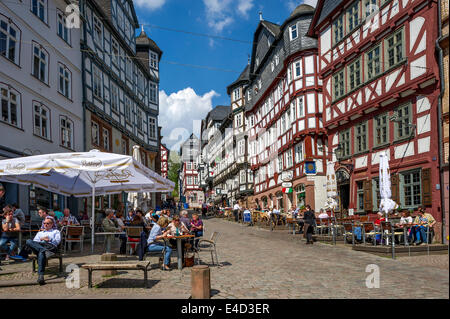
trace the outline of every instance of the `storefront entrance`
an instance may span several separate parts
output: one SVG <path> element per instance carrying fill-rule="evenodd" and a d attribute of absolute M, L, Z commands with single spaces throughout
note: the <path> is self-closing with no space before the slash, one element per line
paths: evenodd
<path fill-rule="evenodd" d="M 347 170 L 341 168 L 336 171 L 337 188 L 338 192 L 338 200 L 339 198 L 338 208 L 340 212 L 343 212 L 343 210 L 348 210 L 350 202 L 350 176 Z"/>

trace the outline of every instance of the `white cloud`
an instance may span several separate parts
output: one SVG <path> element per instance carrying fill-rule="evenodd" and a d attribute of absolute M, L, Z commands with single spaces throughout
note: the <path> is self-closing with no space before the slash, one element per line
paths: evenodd
<path fill-rule="evenodd" d="M 248 17 L 248 11 L 252 9 L 254 5 L 253 2 L 253 0 L 239 0 L 238 3 L 238 9 L 239 13 L 245 17 Z"/>
<path fill-rule="evenodd" d="M 317 0 L 304 0 L 303 3 L 306 4 L 313 6 L 311 7 L 316 7 L 317 3 Z"/>
<path fill-rule="evenodd" d="M 134 2 L 136 6 L 146 8 L 150 10 L 156 10 L 160 8 L 165 4 L 167 0 L 134 0 Z"/>
<path fill-rule="evenodd" d="M 172 150 L 179 150 L 180 145 L 188 138 L 193 131 L 199 130 L 200 121 L 205 118 L 207 114 L 212 108 L 212 98 L 220 95 L 213 90 L 202 95 L 198 95 L 192 88 L 188 87 L 175 93 L 168 95 L 164 91 L 160 91 L 159 101 L 160 100 L 159 108 L 160 112 L 159 119 L 159 124 L 162 128 L 163 142 Z"/>
<path fill-rule="evenodd" d="M 286 5 L 288 8 L 291 13 L 298 5 L 296 1 L 294 0 L 289 0 L 286 4 Z"/>

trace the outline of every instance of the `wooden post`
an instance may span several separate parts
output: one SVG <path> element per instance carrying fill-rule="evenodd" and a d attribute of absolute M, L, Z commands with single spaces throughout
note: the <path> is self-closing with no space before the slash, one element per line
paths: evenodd
<path fill-rule="evenodd" d="M 117 255 L 113 253 L 106 253 L 102 255 L 101 256 L 101 261 L 117 261 Z M 112 276 L 117 275 L 117 270 L 106 270 L 108 271 L 103 271 L 103 276 Z"/>
<path fill-rule="evenodd" d="M 191 275 L 191 284 L 192 288 L 191 295 L 192 299 L 210 299 L 210 270 L 208 266 L 204 265 L 197 265 L 192 268 Z"/>

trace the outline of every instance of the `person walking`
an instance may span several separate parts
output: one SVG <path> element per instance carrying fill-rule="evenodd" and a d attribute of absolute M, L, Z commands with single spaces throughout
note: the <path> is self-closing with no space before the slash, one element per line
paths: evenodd
<path fill-rule="evenodd" d="M 307 241 L 306 244 L 313 244 L 312 235 L 315 222 L 315 215 L 313 210 L 312 212 L 310 205 L 306 205 L 306 211 L 304 214 L 304 237 Z"/>
<path fill-rule="evenodd" d="M 238 203 L 239 202 L 235 202 L 233 209 L 233 213 L 235 218 L 235 221 L 238 222 L 239 220 L 239 210 L 241 209 Z"/>

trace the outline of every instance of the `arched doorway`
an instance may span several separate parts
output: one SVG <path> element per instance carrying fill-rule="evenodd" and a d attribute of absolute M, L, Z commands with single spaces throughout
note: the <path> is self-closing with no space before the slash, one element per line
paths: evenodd
<path fill-rule="evenodd" d="M 336 172 L 336 176 L 338 195 L 339 200 L 338 207 L 340 212 L 343 212 L 344 209 L 348 211 L 350 200 L 350 175 L 347 169 L 340 167 Z"/>
<path fill-rule="evenodd" d="M 284 207 L 283 204 L 283 193 L 281 192 L 277 192 L 276 194 L 277 206 L 278 210 L 282 211 Z"/>

